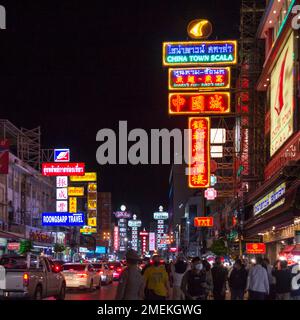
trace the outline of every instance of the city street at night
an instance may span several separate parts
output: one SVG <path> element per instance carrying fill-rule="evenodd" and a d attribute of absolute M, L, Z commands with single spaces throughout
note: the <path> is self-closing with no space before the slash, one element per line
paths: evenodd
<path fill-rule="evenodd" d="M 300 284 L 300 0 L 187 0 L 133 0 L 120 2 L 92 0 L 0 0 L 0 316 L 17 318 L 25 310 L 34 310 L 39 317 L 94 318 L 114 317 L 139 319 L 145 316 L 185 316 L 211 319 L 238 314 L 251 318 L 270 317 L 280 311 L 299 311 Z"/>

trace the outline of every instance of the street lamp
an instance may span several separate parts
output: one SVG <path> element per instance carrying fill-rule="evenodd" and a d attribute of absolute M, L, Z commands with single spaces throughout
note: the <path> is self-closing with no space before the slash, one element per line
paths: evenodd
<path fill-rule="evenodd" d="M 121 209 L 122 212 L 126 211 L 126 206 L 125 205 L 121 205 L 120 209 Z"/>

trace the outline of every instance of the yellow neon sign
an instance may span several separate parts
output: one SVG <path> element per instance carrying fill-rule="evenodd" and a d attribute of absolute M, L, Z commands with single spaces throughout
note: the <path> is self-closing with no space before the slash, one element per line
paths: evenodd
<path fill-rule="evenodd" d="M 207 20 L 198 19 L 190 22 L 187 28 L 187 32 L 190 38 L 195 39 L 207 39 L 212 33 L 212 24 Z"/>

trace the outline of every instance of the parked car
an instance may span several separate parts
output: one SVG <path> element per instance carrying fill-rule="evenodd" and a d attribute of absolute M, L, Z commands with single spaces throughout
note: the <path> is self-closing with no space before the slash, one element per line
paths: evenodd
<path fill-rule="evenodd" d="M 45 257 L 37 256 L 31 254 L 26 256 L 22 255 L 5 255 L 0 258 L 0 267 L 2 270 L 2 281 L 0 281 L 0 297 L 7 298 L 24 298 L 38 300 L 48 297 L 54 297 L 59 300 L 65 300 L 66 282 L 59 266 L 54 264 L 52 260 Z"/>
<path fill-rule="evenodd" d="M 66 283 L 66 287 L 68 288 L 89 289 L 90 291 L 94 288 L 99 288 L 100 290 L 101 284 L 101 279 L 100 275 L 96 270 L 92 264 L 86 263 L 67 263 L 63 265 L 63 273 L 65 277 Z"/>
<path fill-rule="evenodd" d="M 93 265 L 96 271 L 100 274 L 101 280 L 102 283 L 107 285 L 111 283 L 112 283 L 113 279 L 113 270 L 110 269 L 106 263 L 100 262 L 101 263 L 97 262 L 99 263 L 94 263 Z"/>

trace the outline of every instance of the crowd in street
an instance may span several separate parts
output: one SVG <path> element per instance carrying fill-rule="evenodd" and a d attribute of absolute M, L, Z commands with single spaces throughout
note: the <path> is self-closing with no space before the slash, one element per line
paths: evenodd
<path fill-rule="evenodd" d="M 300 296 L 293 296 L 291 289 L 292 275 L 286 261 L 278 261 L 272 266 L 268 259 L 257 258 L 255 264 L 249 264 L 247 260 L 237 259 L 230 270 L 224 266 L 220 257 L 216 257 L 213 267 L 207 260 L 197 257 L 193 258 L 190 262 L 181 255 L 178 256 L 176 261 L 168 264 L 161 264 L 161 259 L 159 255 L 152 256 L 152 263 L 149 262 L 141 271 L 138 267 L 138 263 L 140 258 L 135 250 L 129 250 L 126 255 L 127 267 L 120 277 L 116 296 L 116 300 L 223 300 L 227 299 L 236 300 L 289 300 L 293 299 L 298 300 Z"/>

